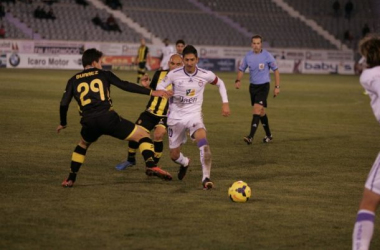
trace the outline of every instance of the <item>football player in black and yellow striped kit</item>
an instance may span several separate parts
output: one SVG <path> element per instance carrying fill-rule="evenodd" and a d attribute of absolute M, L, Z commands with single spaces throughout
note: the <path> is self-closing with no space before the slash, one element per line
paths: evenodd
<path fill-rule="evenodd" d="M 139 83 L 141 78 L 145 75 L 146 71 L 146 64 L 149 63 L 150 57 L 149 53 L 149 49 L 146 45 L 146 42 L 144 38 L 141 38 L 140 43 L 141 44 L 139 48 L 138 49 L 138 53 L 136 57 L 136 62 L 138 66 L 137 77 L 137 83 Z"/>
<path fill-rule="evenodd" d="M 155 153 L 154 158 L 155 163 L 157 164 L 162 154 L 163 150 L 163 138 L 166 133 L 167 127 L 167 119 L 168 103 L 168 99 L 160 97 L 154 97 L 152 96 L 149 101 L 144 112 L 142 112 L 136 122 L 136 124 L 142 126 L 147 132 L 154 130 L 154 136 L 153 140 L 154 148 Z M 126 161 L 119 163 L 116 167 L 117 170 L 123 170 L 131 166 L 136 165 L 136 161 L 135 156 L 138 148 L 138 144 L 133 141 L 129 142 L 128 156 Z M 145 86 L 153 90 L 155 90 L 157 86 L 166 75 L 168 72 L 168 70 L 160 70 L 155 73 L 149 86 Z M 169 64 L 169 71 L 179 67 L 183 67 L 182 57 L 178 54 L 174 54 L 170 57 Z M 170 87 L 166 90 L 171 90 L 171 85 Z"/>
<path fill-rule="evenodd" d="M 95 49 L 87 49 L 82 56 L 82 62 L 84 70 L 74 75 L 68 82 L 60 104 L 60 124 L 57 128 L 58 133 L 67 126 L 67 112 L 73 96 L 78 104 L 82 118 L 81 119 L 82 128 L 81 131 L 81 138 L 72 155 L 71 164 L 71 170 L 68 177 L 63 181 L 62 186 L 71 188 L 76 180 L 77 173 L 84 162 L 87 149 L 94 142 L 102 135 L 108 135 L 122 140 L 135 141 L 139 148 L 144 158 L 146 167 L 146 174 L 156 176 L 162 179 L 168 180 L 172 179 L 171 175 L 157 166 L 154 160 L 154 156 L 153 145 L 148 133 L 141 127 L 121 117 L 114 111 L 110 94 L 110 86 L 113 85 L 125 91 L 153 96 L 169 96 L 169 92 L 165 91 L 157 91 L 151 90 L 130 82 L 121 80 L 111 72 L 102 70 L 102 64 L 101 62 L 102 52 Z M 141 82 L 149 82 L 147 76 Z"/>

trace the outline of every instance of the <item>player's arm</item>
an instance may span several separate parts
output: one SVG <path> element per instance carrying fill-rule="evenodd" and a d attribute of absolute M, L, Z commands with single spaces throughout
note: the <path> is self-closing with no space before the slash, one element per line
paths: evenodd
<path fill-rule="evenodd" d="M 241 84 L 241 80 L 243 76 L 244 72 L 239 70 L 238 71 L 235 82 L 235 87 L 236 89 L 240 89 Z"/>
<path fill-rule="evenodd" d="M 119 78 L 111 72 L 107 72 L 107 76 L 110 81 L 110 83 L 123 90 L 129 92 L 147 95 L 157 96 L 162 97 L 166 97 L 166 98 L 170 96 L 170 93 L 168 93 L 164 90 L 157 91 L 148 89 L 144 87 L 128 81 L 124 81 Z"/>
<path fill-rule="evenodd" d="M 230 115 L 230 111 L 228 99 L 227 92 L 224 82 L 218 77 L 216 75 L 214 81 L 211 82 L 211 84 L 217 86 L 219 90 L 220 95 L 222 99 L 222 115 L 224 116 L 228 116 Z"/>
<path fill-rule="evenodd" d="M 69 80 L 66 86 L 66 88 L 60 103 L 60 123 L 57 128 L 56 130 L 58 134 L 62 129 L 65 129 L 67 125 L 67 114 L 70 102 L 71 102 L 73 95 L 73 93 L 72 82 Z"/>
<path fill-rule="evenodd" d="M 238 69 L 237 75 L 235 81 L 235 87 L 236 89 L 240 89 L 241 85 L 241 82 L 244 72 L 248 66 L 247 61 L 245 56 L 241 64 Z"/>
<path fill-rule="evenodd" d="M 276 97 L 280 92 L 280 74 L 278 69 L 277 69 L 275 70 L 274 71 L 275 82 L 274 91 L 274 97 Z"/>
<path fill-rule="evenodd" d="M 164 77 L 165 78 L 161 80 L 160 84 L 157 84 L 156 89 L 157 90 L 164 90 L 172 83 L 171 76 L 172 76 L 171 72 L 167 72 L 169 73 Z"/>

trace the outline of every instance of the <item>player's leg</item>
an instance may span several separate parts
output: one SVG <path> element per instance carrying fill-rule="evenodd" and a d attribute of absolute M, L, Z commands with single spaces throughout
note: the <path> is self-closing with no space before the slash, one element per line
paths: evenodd
<path fill-rule="evenodd" d="M 146 175 L 154 175 L 162 179 L 168 180 L 172 179 L 171 175 L 167 172 L 156 166 L 153 158 L 154 158 L 153 144 L 148 132 L 144 128 L 133 123 L 121 117 L 115 112 L 113 112 L 112 122 L 102 124 L 104 125 L 103 129 L 107 131 L 104 133 L 120 139 L 129 141 L 133 141 L 138 142 L 140 151 L 144 159 L 146 168 Z"/>
<path fill-rule="evenodd" d="M 73 186 L 76 179 L 77 173 L 82 165 L 84 163 L 87 150 L 91 143 L 87 142 L 82 138 L 81 138 L 78 144 L 75 148 L 72 154 L 70 170 L 69 176 L 62 182 L 62 186 L 65 187 L 71 187 Z"/>
<path fill-rule="evenodd" d="M 158 124 L 160 125 L 157 125 L 154 131 L 153 137 L 153 141 L 155 154 L 154 159 L 156 163 L 157 165 L 162 155 L 164 145 L 163 140 L 164 137 L 166 133 L 166 128 L 164 125 Z"/>
<path fill-rule="evenodd" d="M 139 146 L 138 142 L 133 141 L 129 141 L 128 146 L 128 155 L 126 160 L 117 164 L 115 168 L 118 170 L 124 170 L 129 167 L 136 165 L 136 160 L 135 158 L 137 150 L 139 147 Z"/>
<path fill-rule="evenodd" d="M 117 164 L 116 169 L 119 170 L 124 170 L 129 167 L 136 165 L 136 154 L 139 147 L 139 143 L 135 141 L 129 141 L 128 148 L 128 152 L 127 159 L 124 161 Z M 148 116 L 146 111 L 145 111 L 141 113 L 139 117 L 135 123 L 144 128 L 147 132 L 148 133 L 152 130 L 157 122 L 155 121 L 157 120 L 152 120 L 151 116 Z"/>
<path fill-rule="evenodd" d="M 249 135 L 243 138 L 245 142 L 249 145 L 252 144 L 254 136 L 259 125 L 260 119 L 260 115 L 262 111 L 263 107 L 261 104 L 254 103 L 252 111 L 253 115 L 251 123 L 250 131 Z"/>
<path fill-rule="evenodd" d="M 132 133 L 125 139 L 129 141 L 134 141 L 138 142 L 139 146 L 139 149 L 144 159 L 146 167 L 146 174 L 150 176 L 152 176 L 153 175 L 165 180 L 171 180 L 172 176 L 167 172 L 158 167 L 157 166 L 154 160 L 154 147 L 151 139 L 150 138 L 148 133 L 141 127 L 136 125 L 134 131 L 133 129 Z"/>
<path fill-rule="evenodd" d="M 140 62 L 138 65 L 138 70 L 137 83 L 139 83 L 141 78 L 142 78 L 146 71 L 146 67 L 144 62 Z"/>
<path fill-rule="evenodd" d="M 366 180 L 365 187 L 356 220 L 352 237 L 352 249 L 361 250 L 368 249 L 371 241 L 374 228 L 375 213 L 376 209 L 379 206 L 380 200 L 380 155 L 379 153 L 376 159 Z"/>
<path fill-rule="evenodd" d="M 267 100 L 269 93 L 270 87 L 269 83 L 267 83 L 260 86 L 260 89 L 257 95 L 257 99 L 262 101 L 263 108 L 261 113 L 260 114 L 260 118 L 261 124 L 262 124 L 265 131 L 266 135 L 263 140 L 264 143 L 267 143 L 273 140 L 271 132 L 269 126 L 268 117 L 265 111 L 265 110 L 267 107 Z"/>
<path fill-rule="evenodd" d="M 380 195 L 373 192 L 365 188 L 363 196 L 357 216 L 352 237 L 352 250 L 365 250 L 369 249 L 370 244 L 372 237 L 374 229 L 375 216 L 375 212 L 380 202 Z"/>
<path fill-rule="evenodd" d="M 204 128 L 200 128 L 193 133 L 192 137 L 196 140 L 200 153 L 200 159 L 202 167 L 202 184 L 204 189 L 210 189 L 213 187 L 213 183 L 210 179 L 211 171 L 212 159 L 210 147 L 207 140 L 206 131 Z"/>
<path fill-rule="evenodd" d="M 262 104 L 259 104 L 256 99 L 257 99 L 256 94 L 257 96 L 257 91 L 258 87 L 256 85 L 250 84 L 249 89 L 251 100 L 252 110 L 252 114 L 253 114 L 251 122 L 250 131 L 249 135 L 248 135 L 243 138 L 245 142 L 249 145 L 252 144 L 254 136 L 260 121 L 260 115 L 262 111 Z"/>
<path fill-rule="evenodd" d="M 181 145 L 187 142 L 186 128 L 184 124 L 178 122 L 178 123 L 171 125 L 168 126 L 169 147 L 170 149 L 170 158 L 176 163 L 180 165 L 179 171 L 178 174 L 178 179 L 181 180 L 185 177 L 187 171 L 190 163 L 190 159 L 188 157 L 184 156 L 182 152 L 181 151 Z"/>
<path fill-rule="evenodd" d="M 263 127 L 265 131 L 266 135 L 263 139 L 263 142 L 266 143 L 267 143 L 273 140 L 269 125 L 269 123 L 267 115 L 265 111 L 265 107 L 264 109 L 263 107 L 262 112 L 260 115 L 260 120 Z"/>

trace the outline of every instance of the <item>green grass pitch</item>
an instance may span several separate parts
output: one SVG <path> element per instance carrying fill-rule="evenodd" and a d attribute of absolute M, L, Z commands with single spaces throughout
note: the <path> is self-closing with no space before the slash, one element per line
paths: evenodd
<path fill-rule="evenodd" d="M 244 76 L 241 90 L 234 89 L 235 73 L 219 73 L 227 87 L 232 115 L 227 118 L 221 116 L 221 100 L 216 87 L 207 85 L 203 107 L 204 117 L 213 158 L 212 177 L 216 187 L 210 191 L 201 190 L 201 170 L 198 148 L 190 140 L 183 148 L 183 152 L 192 159 L 191 170 L 183 181 L 176 180 L 177 167 L 169 158 L 166 139 L 164 153 L 160 165 L 174 175 L 171 183 L 145 176 L 142 157 L 138 156 L 138 165 L 121 173 L 113 167 L 126 156 L 127 142 L 104 136 L 91 146 L 74 187 L 70 189 L 61 188 L 61 183 L 68 173 L 72 151 L 79 140 L 80 125 L 76 102 L 72 101 L 68 115 L 68 127 L 58 135 L 55 130 L 59 122 L 59 102 L 68 79 L 75 71 L 0 69 L 0 163 L 1 200 L 0 205 L 0 249 L 241 249 L 350 249 L 353 226 L 366 177 L 379 150 L 380 128 L 371 111 L 368 96 L 363 95 L 358 76 L 318 75 L 281 75 L 281 93 L 277 98 L 272 98 L 272 83 L 267 112 L 274 139 L 273 143 L 263 144 L 264 131 L 260 125 L 252 146 L 247 146 L 242 139 L 248 132 L 251 119 L 251 110 L 248 91 L 248 73 Z M 116 112 L 134 122 L 146 106 L 149 97 L 125 92 L 112 86 L 111 94 Z M 246 181 L 252 189 L 252 197 L 246 204 L 231 203 L 227 195 L 229 185 L 240 179 Z M 380 225 L 377 220 L 371 249 L 380 249 Z M 117 76 L 135 82 L 136 72 L 116 71 Z"/>

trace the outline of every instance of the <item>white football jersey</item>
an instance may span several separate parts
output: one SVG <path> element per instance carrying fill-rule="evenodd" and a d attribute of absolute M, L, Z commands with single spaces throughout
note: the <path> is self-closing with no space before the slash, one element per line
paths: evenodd
<path fill-rule="evenodd" d="M 365 69 L 362 73 L 360 77 L 360 82 L 361 84 L 368 93 L 371 100 L 371 106 L 375 116 L 378 122 L 380 123 L 380 66 L 379 66 L 368 69 Z"/>
<path fill-rule="evenodd" d="M 217 84 L 219 79 L 213 72 L 202 69 L 197 67 L 194 73 L 190 75 L 186 72 L 184 67 L 169 72 L 166 77 L 162 80 L 161 84 L 156 89 L 165 89 L 168 85 L 172 84 L 173 95 L 169 101 L 169 108 L 168 119 L 181 119 L 185 116 L 192 115 L 201 114 L 202 110 L 203 96 L 204 90 L 207 83 Z"/>
<path fill-rule="evenodd" d="M 162 53 L 163 57 L 161 63 L 160 62 L 160 67 L 164 70 L 168 70 L 169 68 L 168 63 L 170 59 L 171 55 L 175 53 L 175 48 L 170 45 L 169 45 L 162 48 Z"/>

